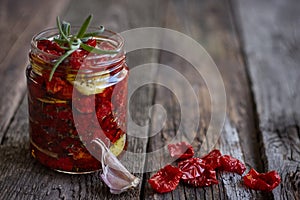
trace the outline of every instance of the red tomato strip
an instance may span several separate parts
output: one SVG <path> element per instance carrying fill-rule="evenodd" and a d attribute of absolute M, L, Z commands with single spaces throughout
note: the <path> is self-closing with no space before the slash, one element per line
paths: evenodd
<path fill-rule="evenodd" d="M 193 158 L 194 154 L 193 146 L 184 142 L 173 144 L 169 144 L 168 149 L 171 157 L 183 160 L 178 163 L 178 168 L 168 165 L 155 174 L 148 182 L 149 182 L 154 190 L 160 193 L 168 192 L 174 190 L 178 184 L 180 179 L 187 184 L 196 187 L 200 187 L 209 186 L 213 184 L 218 184 L 215 170 L 219 170 L 236 173 L 242 175 L 246 169 L 245 164 L 239 160 L 228 155 L 222 155 L 220 151 L 216 149 L 201 158 Z M 243 177 L 245 185 L 250 188 L 257 190 L 270 191 L 277 187 L 281 181 L 280 177 L 276 171 L 272 171 L 260 174 L 253 169 L 251 169 L 248 174 Z"/>
<path fill-rule="evenodd" d="M 252 169 L 243 177 L 244 183 L 247 187 L 255 190 L 270 191 L 277 187 L 280 183 L 281 182 L 281 178 L 280 177 L 276 171 L 272 171 L 265 173 L 258 173 L 256 170 Z"/>
<path fill-rule="evenodd" d="M 186 183 L 193 186 L 198 187 L 209 186 L 213 184 L 217 184 L 218 182 L 216 178 L 216 172 L 208 165 L 204 161 L 199 158 L 191 158 L 178 163 L 178 166 L 181 170 L 183 174 L 181 179 Z"/>
<path fill-rule="evenodd" d="M 182 173 L 180 169 L 176 167 L 169 165 L 166 166 L 160 170 L 155 174 L 148 180 L 149 183 L 156 192 L 160 193 L 164 193 L 172 191 L 176 188 L 179 183 Z"/>
<path fill-rule="evenodd" d="M 185 142 L 182 142 L 174 144 L 169 144 L 168 147 L 169 152 L 171 156 L 171 157 L 180 159 L 181 160 L 191 158 L 194 156 L 194 152 L 193 147 Z"/>

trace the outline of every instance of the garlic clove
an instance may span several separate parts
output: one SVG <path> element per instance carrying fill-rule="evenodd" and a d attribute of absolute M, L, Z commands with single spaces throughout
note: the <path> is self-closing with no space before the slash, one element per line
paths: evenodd
<path fill-rule="evenodd" d="M 103 141 L 98 138 L 91 141 L 94 143 L 98 145 L 101 149 L 101 159 L 102 169 L 101 178 L 110 189 L 110 192 L 114 194 L 119 194 L 127 190 L 138 186 L 140 179 L 129 172 L 124 166 L 117 158 L 106 146 Z"/>

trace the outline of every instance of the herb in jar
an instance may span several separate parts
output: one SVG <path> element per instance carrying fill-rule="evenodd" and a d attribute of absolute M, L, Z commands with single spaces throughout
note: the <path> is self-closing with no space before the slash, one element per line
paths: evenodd
<path fill-rule="evenodd" d="M 50 74 L 49 80 L 50 82 L 52 78 L 55 71 L 61 62 L 64 60 L 73 53 L 77 51 L 77 50 L 81 48 L 88 52 L 90 52 L 100 54 L 115 54 L 119 52 L 117 51 L 100 49 L 95 47 L 95 45 L 91 45 L 91 43 L 97 44 L 92 40 L 89 40 L 94 36 L 96 36 L 104 32 L 104 28 L 102 25 L 98 30 L 94 32 L 90 32 L 86 33 L 87 30 L 90 23 L 92 19 L 92 15 L 89 15 L 84 22 L 76 35 L 71 35 L 70 32 L 71 27 L 70 23 L 63 21 L 61 23 L 61 21 L 58 15 L 57 20 L 57 27 L 59 31 L 59 35 L 53 39 L 55 43 L 52 45 L 56 45 L 58 44 L 60 48 L 64 50 L 65 52 L 54 65 L 52 70 Z"/>

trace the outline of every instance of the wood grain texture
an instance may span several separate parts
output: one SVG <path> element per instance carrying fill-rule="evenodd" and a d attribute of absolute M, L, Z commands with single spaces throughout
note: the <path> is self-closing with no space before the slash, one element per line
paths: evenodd
<path fill-rule="evenodd" d="M 216 63 L 224 81 L 227 98 L 227 118 L 221 135 L 215 147 L 221 149 L 222 153 L 231 155 L 240 159 L 246 163 L 249 169 L 251 167 L 262 169 L 261 159 L 259 155 L 259 144 L 255 128 L 255 124 L 251 94 L 246 74 L 246 70 L 241 58 L 240 49 L 235 28 L 232 22 L 231 9 L 227 1 L 170 1 L 166 15 L 166 22 L 165 27 L 180 31 L 190 36 L 201 44 L 210 54 Z M 265 199 L 269 197 L 268 194 L 247 190 L 244 186 L 241 180 L 241 176 L 229 173 L 218 173 L 219 184 L 211 187 L 199 188 L 192 188 L 181 184 L 174 192 L 161 195 L 154 193 L 150 187 L 146 184 L 145 191 L 145 197 L 152 199 L 244 199 Z M 195 130 L 195 133 L 184 130 L 178 130 L 187 134 L 196 134 L 197 135 L 193 143 L 198 156 L 203 156 L 199 152 L 208 127 L 211 114 L 210 108 L 211 104 L 210 96 L 204 81 L 189 63 L 179 58 L 166 52 L 162 52 L 160 58 L 160 62 L 176 69 L 190 81 L 199 97 L 200 101 L 199 107 L 201 115 L 199 130 Z M 185 90 L 175 96 L 170 92 L 158 88 L 156 91 L 155 103 L 164 105 L 168 115 L 168 119 L 163 129 L 157 136 L 150 139 L 148 151 L 153 151 L 158 148 L 167 145 L 175 137 L 180 121 L 180 111 L 176 98 L 183 96 L 189 99 L 192 97 L 186 95 Z M 163 163 L 168 159 L 168 154 L 163 154 L 156 162 L 157 166 Z M 160 121 L 153 121 L 153 127 L 160 126 Z M 153 165 L 154 161 L 148 159 L 147 163 Z M 148 179 L 155 172 L 147 174 Z M 188 120 L 193 119 L 192 112 Z M 163 78 L 159 72 L 158 79 Z M 182 87 L 179 83 L 176 87 Z M 209 78 L 214 79 L 213 75 Z"/>
<path fill-rule="evenodd" d="M 1 19 L 2 22 L 0 28 L 1 34 L 1 38 L 4 42 L 2 49 L 1 47 L 0 62 L 0 78 L 2 82 L 0 89 L 0 120 L 0 141 L 2 141 L 8 126 L 25 93 L 26 84 L 25 83 L 25 68 L 28 62 L 28 52 L 30 47 L 30 43 L 32 36 L 51 24 L 55 23 L 55 17 L 64 9 L 65 5 L 68 1 L 40 2 L 41 1 L 32 0 L 27 2 L 21 1 L 11 2 L 13 1 L 1 1 L 1 4 L 5 4 L 1 8 L 2 12 Z"/>
<path fill-rule="evenodd" d="M 265 170 L 278 170 L 282 179 L 281 185 L 272 192 L 275 199 L 300 199 L 300 187 L 299 183 L 300 171 L 300 134 L 299 130 L 300 116 L 299 108 L 300 104 L 300 91 L 299 87 L 300 73 L 299 63 L 300 53 L 299 49 L 300 41 L 300 15 L 299 13 L 300 5 L 299 1 L 290 0 L 286 1 L 253 1 L 237 1 L 237 18 L 240 25 L 244 51 L 255 100 L 259 122 L 259 128 L 264 149 L 261 153 L 264 157 L 265 166 Z"/>

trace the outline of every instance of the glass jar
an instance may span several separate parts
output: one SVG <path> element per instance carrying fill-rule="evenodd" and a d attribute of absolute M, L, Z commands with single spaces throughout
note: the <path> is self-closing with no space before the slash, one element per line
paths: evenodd
<path fill-rule="evenodd" d="M 68 173 L 88 173 L 101 169 L 101 163 L 96 159 L 98 151 L 97 147 L 90 145 L 92 140 L 98 138 L 104 141 L 113 153 L 117 156 L 126 148 L 126 115 L 128 68 L 125 62 L 125 56 L 123 48 L 124 42 L 120 35 L 109 31 L 104 31 L 101 35 L 94 38 L 97 42 L 97 47 L 106 50 L 114 50 L 119 53 L 113 54 L 98 54 L 90 53 L 86 55 L 81 54 L 80 50 L 67 58 L 59 65 L 50 82 L 49 78 L 51 70 L 60 56 L 45 52 L 38 48 L 38 41 L 44 38 L 51 40 L 58 34 L 57 29 L 50 29 L 40 33 L 33 37 L 29 54 L 30 63 L 26 70 L 28 97 L 29 119 L 30 146 L 32 156 L 44 165 L 55 170 Z M 74 32 L 78 31 L 75 27 Z"/>

